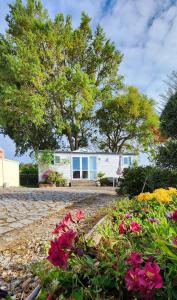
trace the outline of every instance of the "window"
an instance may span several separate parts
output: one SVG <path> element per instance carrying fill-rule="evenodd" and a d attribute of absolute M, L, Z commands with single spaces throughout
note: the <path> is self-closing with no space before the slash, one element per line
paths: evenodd
<path fill-rule="evenodd" d="M 131 159 L 130 155 L 129 157 L 127 156 L 128 157 L 124 157 L 123 160 L 124 165 L 126 165 L 130 166 L 132 162 Z"/>
<path fill-rule="evenodd" d="M 55 155 L 54 158 L 54 162 L 55 164 L 59 164 L 61 160 L 60 161 L 60 156 L 59 155 Z"/>

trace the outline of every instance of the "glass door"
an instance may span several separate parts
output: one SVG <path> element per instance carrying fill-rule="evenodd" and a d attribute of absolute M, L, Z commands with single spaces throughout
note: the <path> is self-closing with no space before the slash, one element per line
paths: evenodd
<path fill-rule="evenodd" d="M 82 179 L 88 179 L 88 157 L 82 157 Z"/>
<path fill-rule="evenodd" d="M 90 180 L 96 180 L 97 176 L 97 168 L 96 157 L 90 157 L 89 163 L 90 167 Z"/>
<path fill-rule="evenodd" d="M 80 161 L 80 157 L 73 157 L 72 160 L 72 165 L 73 179 L 80 179 L 81 177 L 81 170 L 80 172 L 81 166 Z"/>

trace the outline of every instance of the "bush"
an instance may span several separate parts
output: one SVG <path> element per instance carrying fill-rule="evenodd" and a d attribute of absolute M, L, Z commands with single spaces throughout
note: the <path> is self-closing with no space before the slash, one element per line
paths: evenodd
<path fill-rule="evenodd" d="M 141 199 L 133 199 L 130 201 L 127 199 L 120 199 L 110 211 L 104 223 L 98 228 L 102 238 L 96 248 L 93 240 L 85 241 L 84 237 L 79 230 L 79 221 L 85 217 L 83 211 L 77 211 L 76 215 L 71 215 L 69 212 L 60 223 L 55 226 L 53 233 L 55 235 L 48 249 L 48 262 L 44 262 L 37 264 L 35 270 L 37 274 L 41 279 L 42 287 L 38 300 L 50 299 L 51 300 L 91 300 L 95 299 L 100 300 L 117 299 L 121 300 L 136 299 L 146 300 L 155 299 L 176 299 L 177 291 L 177 283 L 176 279 L 177 269 L 177 203 L 176 199 L 177 190 L 173 189 L 167 193 L 173 193 L 174 197 L 171 201 L 164 203 L 155 199 L 145 201 Z M 161 189 L 158 192 L 160 195 Z"/>
<path fill-rule="evenodd" d="M 63 186 L 65 182 L 65 179 L 63 178 L 63 174 L 52 170 L 48 170 L 46 171 L 45 171 L 42 177 L 44 178 L 46 183 L 56 183 L 58 185 L 62 184 Z"/>
<path fill-rule="evenodd" d="M 166 169 L 162 169 L 157 167 L 148 166 L 144 167 L 140 166 L 141 167 L 131 167 L 123 170 L 123 177 L 120 182 L 120 187 L 121 188 L 117 189 L 118 194 L 127 194 L 131 196 L 132 197 L 139 194 L 143 191 L 144 192 L 151 192 L 157 188 L 161 187 L 164 188 L 173 187 L 177 187 L 177 171 L 173 170 Z"/>
<path fill-rule="evenodd" d="M 33 174 L 38 175 L 38 166 L 37 164 L 33 164 L 29 163 L 30 164 L 20 164 L 19 168 L 20 170 L 20 175 L 22 175 Z"/>

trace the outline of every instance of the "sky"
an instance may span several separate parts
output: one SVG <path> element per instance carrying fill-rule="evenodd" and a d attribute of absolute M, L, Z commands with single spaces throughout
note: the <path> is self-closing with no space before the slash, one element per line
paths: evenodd
<path fill-rule="evenodd" d="M 126 84 L 137 86 L 142 92 L 153 98 L 156 102 L 158 107 L 161 100 L 160 95 L 164 94 L 167 87 L 164 82 L 173 70 L 177 70 L 177 0 L 42 0 L 43 4 L 49 10 L 49 15 L 53 18 L 57 13 L 61 12 L 72 16 L 74 27 L 78 26 L 80 21 L 80 15 L 82 11 L 87 12 L 92 18 L 92 23 L 93 29 L 98 23 L 103 27 L 106 34 L 116 45 L 123 55 L 123 60 L 119 70 L 120 74 L 124 75 Z M 13 3 L 13 0 L 0 0 L 0 32 L 4 34 L 7 25 L 4 19 L 8 11 L 8 3 Z M 4 146 L 7 158 L 14 158 L 15 146 L 10 139 L 5 139 L 0 135 L 0 146 Z M 20 160 L 26 160 L 26 157 L 22 157 Z"/>

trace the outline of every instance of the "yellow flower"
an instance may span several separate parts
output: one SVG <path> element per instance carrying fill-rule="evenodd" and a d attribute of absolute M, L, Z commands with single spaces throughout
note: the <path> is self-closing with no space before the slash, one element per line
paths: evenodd
<path fill-rule="evenodd" d="M 143 201 L 147 201 L 153 199 L 153 197 L 154 197 L 152 193 L 147 192 L 145 193 L 140 193 L 137 198 L 139 199 L 137 200 Z"/>
<path fill-rule="evenodd" d="M 138 195 L 137 199 L 141 201 L 148 201 L 154 199 L 155 199 L 160 202 L 168 202 L 172 201 L 172 197 L 174 194 L 177 195 L 177 190 L 173 188 L 166 189 L 160 188 L 153 190 L 153 193 L 145 192 L 147 193 L 142 193 Z"/>

